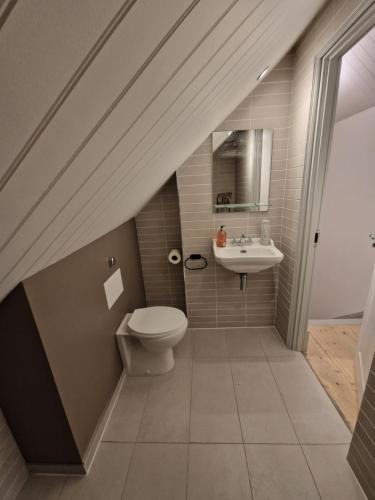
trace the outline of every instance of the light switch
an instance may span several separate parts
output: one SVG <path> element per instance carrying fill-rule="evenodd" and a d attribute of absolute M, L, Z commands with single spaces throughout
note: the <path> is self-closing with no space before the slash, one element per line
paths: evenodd
<path fill-rule="evenodd" d="M 108 306 L 108 310 L 113 306 L 124 290 L 121 272 L 118 268 L 104 283 L 104 288 Z"/>

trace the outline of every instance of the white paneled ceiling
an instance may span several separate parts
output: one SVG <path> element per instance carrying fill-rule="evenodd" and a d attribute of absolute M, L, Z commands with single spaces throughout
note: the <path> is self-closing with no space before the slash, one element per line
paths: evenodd
<path fill-rule="evenodd" d="M 374 28 L 366 35 L 343 56 L 341 68 L 336 115 L 336 122 L 369 108 L 375 106 L 375 28 Z"/>
<path fill-rule="evenodd" d="M 322 0 L 34 0 L 8 1 L 7 18 L 0 19 L 0 111 L 0 218 L 0 292 L 1 298 L 21 280 L 75 251 L 136 215 L 140 209 L 215 127 L 237 106 L 256 85 L 256 78 L 267 65 L 273 67 L 290 48 L 323 4 Z"/>

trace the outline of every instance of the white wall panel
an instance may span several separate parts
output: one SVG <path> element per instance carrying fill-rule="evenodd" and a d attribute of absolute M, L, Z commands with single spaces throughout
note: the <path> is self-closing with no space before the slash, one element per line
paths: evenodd
<path fill-rule="evenodd" d="M 64 2 L 53 0 L 34 0 L 18 2 L 0 32 L 0 65 L 1 69 L 0 88 L 0 102 L 1 110 L 0 131 L 1 151 L 0 176 L 2 176 L 20 151 L 76 70 L 122 5 L 123 0 L 107 0 L 103 2 L 96 0 L 64 0 Z"/>
<path fill-rule="evenodd" d="M 183 155 L 183 161 L 179 156 L 174 159 L 179 166 L 189 155 L 190 145 L 186 145 L 185 128 L 179 127 L 177 121 L 169 136 L 164 141 L 163 147 L 153 156 L 149 158 L 147 186 L 141 170 L 136 171 L 132 179 L 129 175 L 122 179 L 122 184 L 117 184 L 110 194 L 104 199 L 103 203 L 97 203 L 94 211 L 85 222 L 84 227 L 81 226 L 82 233 L 78 233 L 80 238 L 67 248 L 69 253 L 95 239 L 97 232 L 107 224 L 117 226 L 118 222 L 113 218 L 117 213 L 121 221 L 121 214 L 125 212 L 128 206 L 137 206 L 137 199 L 139 194 L 149 187 L 151 192 L 155 191 L 159 176 L 163 173 L 168 177 L 170 170 L 170 162 L 174 160 L 170 152 L 170 144 L 174 145 L 175 152 Z M 257 53 L 249 57 L 240 59 L 237 69 L 232 67 L 220 77 L 219 84 L 210 86 L 207 96 L 203 97 L 191 115 L 184 121 L 183 125 L 191 130 L 191 138 L 197 138 L 195 149 L 200 145 L 199 140 L 202 136 L 202 131 L 207 129 L 208 122 L 212 124 L 221 123 L 233 109 L 233 102 L 237 102 L 239 96 L 241 96 L 240 101 L 248 95 L 247 85 L 260 73 L 259 64 L 263 64 L 263 54 L 256 45 L 253 50 Z M 273 42 L 283 44 L 283 31 L 271 31 Z M 128 194 L 126 198 L 122 197 L 125 190 Z M 259 68 L 254 73 L 254 66 Z M 288 124 L 288 116 L 285 123 Z"/>
<path fill-rule="evenodd" d="M 274 66 L 289 49 L 323 3 L 323 0 L 252 0 L 138 0 L 124 3 L 128 11 L 54 115 L 48 125 L 5 185 L 0 195 L 1 233 L 0 288 L 2 297 L 22 279 L 76 250 L 135 215 L 212 130 L 225 118 L 256 85 L 256 77 L 266 65 Z M 1 165 L 9 165 L 10 158 L 46 113 L 45 109 L 65 84 L 66 77 L 48 81 L 48 94 L 30 96 L 35 108 L 40 99 L 40 114 L 31 120 L 26 104 L 20 103 L 17 115 L 25 118 L 25 136 L 20 135 L 18 143 L 0 154 Z M 22 4 L 18 3 L 2 28 L 22 29 Z M 63 47 L 73 55 L 64 55 L 75 68 L 88 49 L 87 44 L 83 48 Z M 0 49 L 6 53 L 7 68 L 12 72 L 12 42 L 3 47 L 0 30 Z M 103 30 L 119 6 L 112 0 L 103 16 Z M 35 8 L 33 14 L 38 25 L 48 22 L 57 23 L 53 16 L 43 18 L 42 11 Z M 22 50 L 32 46 L 33 38 L 26 33 L 22 38 Z M 8 134 L 16 134 L 14 119 L 5 120 Z M 48 7 L 54 13 L 54 5 L 61 4 L 58 0 L 49 0 Z M 88 41 L 91 31 L 85 26 L 81 30 Z M 46 27 L 45 45 L 53 34 Z M 106 3 L 91 0 L 91 5 L 98 3 L 101 10 Z M 55 75 L 56 67 L 46 67 Z M 28 88 L 16 88 L 16 94 Z M 58 54 L 57 48 L 53 48 L 52 53 Z M 74 31 L 75 19 L 70 29 Z"/>
<path fill-rule="evenodd" d="M 12 202 L 12 210 L 3 224 L 0 239 L 1 247 L 14 229 L 18 227 L 29 212 L 29 207 L 39 203 L 44 196 L 59 179 L 62 174 L 67 175 L 73 168 L 77 177 L 76 182 L 80 182 L 74 162 L 81 152 L 86 152 L 87 146 L 98 141 L 98 132 L 106 124 L 107 135 L 99 147 L 115 140 L 114 133 L 120 133 L 107 122 L 113 116 L 112 105 L 119 103 L 114 108 L 125 122 L 121 127 L 126 128 L 143 102 L 131 100 L 127 91 L 132 82 L 132 78 L 140 71 L 155 47 L 160 44 L 171 26 L 179 20 L 194 0 L 155 0 L 151 2 L 139 0 L 129 12 L 119 29 L 115 32 L 78 83 L 40 139 L 3 189 L 0 200 L 0 214 Z M 163 6 L 166 10 L 159 23 L 153 22 Z M 127 116 L 122 115 L 119 105 L 127 108 Z M 150 16 L 146 22 L 144 12 L 147 7 Z M 149 85 L 150 94 L 158 86 Z M 27 175 L 31 170 L 34 175 Z M 94 167 L 90 163 L 87 168 Z"/>

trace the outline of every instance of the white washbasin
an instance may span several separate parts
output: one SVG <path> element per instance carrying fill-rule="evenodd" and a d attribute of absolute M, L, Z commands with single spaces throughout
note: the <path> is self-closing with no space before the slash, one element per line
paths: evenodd
<path fill-rule="evenodd" d="M 253 243 L 245 246 L 233 245 L 227 242 L 227 246 L 222 248 L 216 246 L 216 241 L 213 239 L 213 248 L 216 262 L 229 270 L 238 273 L 255 273 L 273 266 L 281 262 L 284 256 L 274 245 L 273 240 L 268 246 L 260 245 L 260 238 L 252 238 Z"/>

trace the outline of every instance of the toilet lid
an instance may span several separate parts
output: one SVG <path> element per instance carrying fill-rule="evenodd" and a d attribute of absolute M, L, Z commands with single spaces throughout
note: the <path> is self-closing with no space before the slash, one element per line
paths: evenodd
<path fill-rule="evenodd" d="M 128 327 L 135 333 L 142 335 L 156 336 L 166 334 L 183 327 L 187 320 L 185 314 L 180 310 L 172 307 L 160 306 L 153 307 L 148 307 L 135 310 L 132 315 L 128 323 Z"/>

